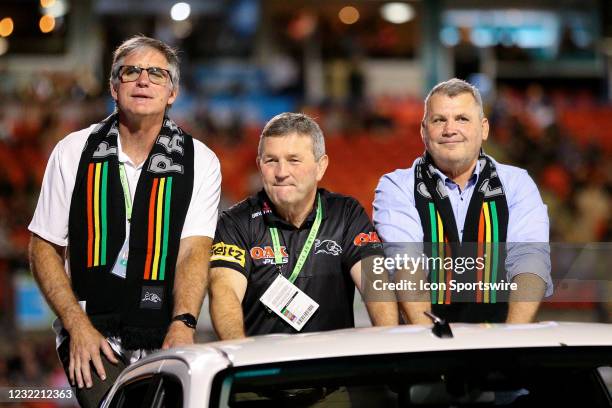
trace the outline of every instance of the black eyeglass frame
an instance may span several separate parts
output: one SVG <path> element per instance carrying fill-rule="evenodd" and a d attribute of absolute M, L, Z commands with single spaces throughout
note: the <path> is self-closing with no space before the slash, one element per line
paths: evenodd
<path fill-rule="evenodd" d="M 162 68 L 153 66 L 146 68 L 135 65 L 122 65 L 118 67 L 116 72 L 116 76 L 122 83 L 126 83 L 133 82 L 137 81 L 141 74 L 143 70 L 147 71 L 147 76 L 148 74 L 149 81 L 157 85 L 165 85 L 168 83 L 157 83 L 151 79 L 151 75 L 150 70 L 157 70 L 166 72 L 168 80 L 173 83 L 171 72 L 167 69 Z M 123 80 L 121 71 L 125 68 L 132 68 L 138 70 L 138 76 L 133 80 Z"/>

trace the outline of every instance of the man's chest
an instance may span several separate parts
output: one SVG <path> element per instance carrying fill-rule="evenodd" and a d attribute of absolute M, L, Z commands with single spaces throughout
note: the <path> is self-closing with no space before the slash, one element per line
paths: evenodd
<path fill-rule="evenodd" d="M 319 276 L 323 277 L 337 274 L 341 276 L 343 268 L 343 230 L 339 228 L 327 228 L 323 227 L 313 239 L 308 240 L 309 229 L 284 230 L 279 229 L 279 237 L 278 248 L 274 245 L 270 231 L 266 228 L 256 235 L 247 251 L 247 255 L 251 258 L 252 269 L 250 275 L 250 280 L 254 282 L 266 282 L 276 277 L 279 273 L 288 278 L 298 269 L 298 277 L 302 278 Z M 274 256 L 277 250 L 280 256 Z"/>

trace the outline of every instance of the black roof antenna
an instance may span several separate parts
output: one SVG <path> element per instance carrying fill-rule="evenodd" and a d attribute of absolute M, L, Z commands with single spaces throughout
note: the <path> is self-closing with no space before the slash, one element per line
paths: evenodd
<path fill-rule="evenodd" d="M 440 338 L 453 338 L 454 336 L 450 327 L 449 323 L 430 312 L 426 311 L 424 313 L 431 319 L 434 325 L 432 329 L 432 333 L 436 336 Z"/>

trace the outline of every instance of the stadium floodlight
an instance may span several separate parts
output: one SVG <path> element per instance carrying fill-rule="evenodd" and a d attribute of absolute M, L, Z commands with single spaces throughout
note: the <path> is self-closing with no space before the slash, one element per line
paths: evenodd
<path fill-rule="evenodd" d="M 350 6 L 345 6 L 338 12 L 338 17 L 342 23 L 349 25 L 356 23 L 360 19 L 360 14 L 356 7 Z"/>
<path fill-rule="evenodd" d="M 52 2 L 41 2 L 41 10 L 42 14 L 46 15 L 50 15 L 52 17 L 56 19 L 62 17 L 67 14 L 69 10 L 69 6 L 65 0 L 56 0 Z"/>
<path fill-rule="evenodd" d="M 185 2 L 178 2 L 173 5 L 170 11 L 171 18 L 175 21 L 184 21 L 189 17 L 191 12 L 191 8 L 189 4 Z"/>
<path fill-rule="evenodd" d="M 413 19 L 415 15 L 414 7 L 408 3 L 396 2 L 385 3 L 381 8 L 381 15 L 385 20 L 394 24 L 402 24 L 407 22 Z"/>
<path fill-rule="evenodd" d="M 6 17 L 1 20 L 0 21 L 0 37 L 6 37 L 10 36 L 14 29 L 14 23 L 11 17 Z"/>

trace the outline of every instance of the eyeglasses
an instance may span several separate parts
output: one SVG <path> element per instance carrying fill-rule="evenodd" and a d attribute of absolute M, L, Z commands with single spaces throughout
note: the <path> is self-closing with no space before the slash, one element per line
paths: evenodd
<path fill-rule="evenodd" d="M 147 71 L 148 77 L 150 81 L 154 84 L 159 85 L 166 85 L 171 78 L 169 70 L 157 67 L 152 67 L 144 68 L 136 66 L 130 65 L 123 65 L 119 67 L 118 76 L 122 83 L 137 81 L 140 76 L 143 70 Z"/>

